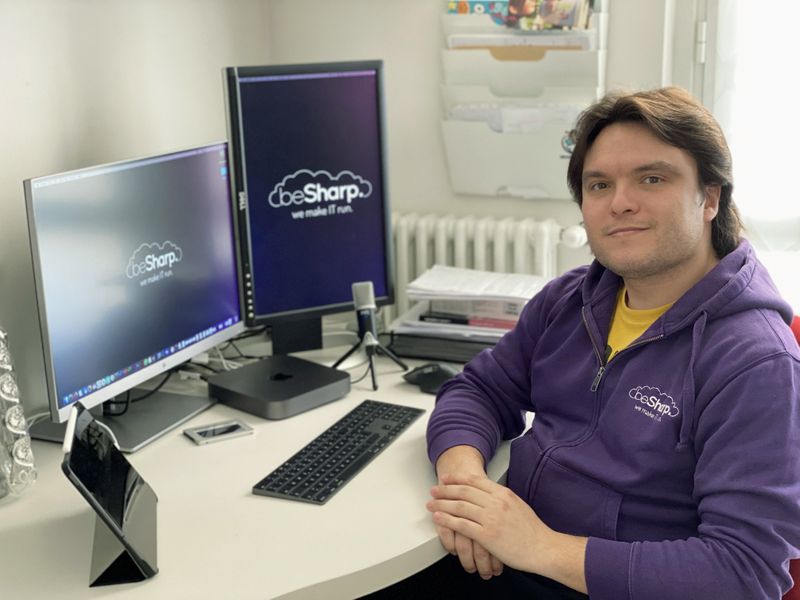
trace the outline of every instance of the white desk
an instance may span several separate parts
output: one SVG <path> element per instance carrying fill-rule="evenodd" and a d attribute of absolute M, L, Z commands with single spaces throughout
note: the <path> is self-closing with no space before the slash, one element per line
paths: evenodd
<path fill-rule="evenodd" d="M 445 555 L 425 506 L 435 478 L 426 455 L 425 428 L 435 398 L 402 381 L 400 369 L 387 359 L 378 360 L 378 392 L 372 392 L 369 377 L 354 386 L 346 398 L 283 421 L 267 421 L 219 404 L 192 419 L 191 426 L 239 417 L 256 429 L 253 435 L 198 447 L 176 429 L 128 458 L 158 495 L 158 575 L 141 583 L 88 588 L 94 513 L 61 472 L 61 446 L 37 441 L 33 446 L 39 478 L 36 484 L 20 496 L 0 500 L 0 588 L 3 598 L 148 598 L 353 598 L 380 589 L 419 571 Z M 251 486 L 364 399 L 370 398 L 423 408 L 428 411 L 323 506 L 252 495 Z M 508 464 L 508 444 L 504 444 L 488 471 L 498 480 Z"/>

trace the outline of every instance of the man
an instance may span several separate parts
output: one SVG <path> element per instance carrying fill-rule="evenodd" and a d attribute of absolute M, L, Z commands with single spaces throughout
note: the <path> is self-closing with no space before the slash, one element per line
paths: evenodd
<path fill-rule="evenodd" d="M 428 505 L 442 542 L 466 570 L 489 580 L 498 575 L 535 597 L 576 598 L 588 593 L 593 600 L 732 599 L 779 598 L 791 585 L 787 562 L 800 554 L 800 352 L 787 324 L 793 315 L 745 240 L 733 201 L 730 155 L 721 130 L 708 111 L 683 90 L 669 88 L 626 95 L 610 94 L 585 111 L 578 121 L 568 175 L 571 192 L 580 206 L 595 262 L 554 280 L 527 304 L 517 326 L 490 351 L 485 351 L 442 388 L 428 426 L 429 454 L 440 478 Z M 524 430 L 523 412 L 536 414 L 531 429 L 512 443 L 507 488 L 487 479 L 484 468 L 501 439 L 515 438 Z"/>

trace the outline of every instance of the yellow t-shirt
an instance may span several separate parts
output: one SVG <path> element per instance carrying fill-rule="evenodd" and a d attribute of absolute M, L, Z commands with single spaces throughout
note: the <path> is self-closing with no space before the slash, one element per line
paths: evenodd
<path fill-rule="evenodd" d="M 671 307 L 672 303 L 651 309 L 636 310 L 628 307 L 626 301 L 626 291 L 624 285 L 618 293 L 616 307 L 609 332 L 607 353 L 609 359 L 621 350 L 625 348 L 638 338 L 662 315 Z"/>

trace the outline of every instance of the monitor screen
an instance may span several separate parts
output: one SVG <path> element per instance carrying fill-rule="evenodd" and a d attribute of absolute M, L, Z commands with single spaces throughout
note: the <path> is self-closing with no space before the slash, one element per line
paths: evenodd
<path fill-rule="evenodd" d="M 65 421 L 71 405 L 80 400 L 85 407 L 93 407 L 243 331 L 231 207 L 226 144 L 220 143 L 168 154 L 95 167 L 24 181 L 39 315 L 43 341 L 48 391 L 54 420 Z"/>
<path fill-rule="evenodd" d="M 378 305 L 394 301 L 390 235 L 390 218 L 385 176 L 381 61 L 362 62 L 227 68 L 225 73 L 235 190 L 237 197 L 240 244 L 245 287 L 246 315 L 249 324 L 264 324 L 349 310 L 353 307 L 352 283 L 371 280 Z"/>

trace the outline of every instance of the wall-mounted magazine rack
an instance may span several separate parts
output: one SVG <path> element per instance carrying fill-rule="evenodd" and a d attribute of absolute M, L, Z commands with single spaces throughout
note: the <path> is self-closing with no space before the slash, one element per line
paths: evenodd
<path fill-rule="evenodd" d="M 543 125 L 540 132 L 527 134 L 509 134 L 494 132 L 485 123 L 473 122 L 443 121 L 442 127 L 453 189 L 458 193 L 486 195 L 511 196 L 525 198 L 568 198 L 566 183 L 566 167 L 569 155 L 562 145 L 562 141 L 573 126 L 572 122 L 555 122 Z"/>
<path fill-rule="evenodd" d="M 443 81 L 442 90 L 443 110 L 442 131 L 452 186 L 456 193 L 527 198 L 570 198 L 566 182 L 566 171 L 571 149 L 568 136 L 580 111 L 604 93 L 608 18 L 606 2 L 600 2 L 592 20 L 593 28 L 585 31 L 551 31 L 532 34 L 507 31 L 493 23 L 488 15 L 443 15 L 442 24 L 446 47 L 442 52 Z"/>
<path fill-rule="evenodd" d="M 585 86 L 600 87 L 600 56 L 606 53 L 602 51 L 557 50 L 549 49 L 544 52 L 542 58 L 537 60 L 521 60 L 497 59 L 489 49 L 463 49 L 461 50 L 442 50 L 442 60 L 445 84 L 454 84 L 488 85 L 496 94 L 503 96 L 508 95 L 523 96 L 543 87 L 578 87 Z"/>
<path fill-rule="evenodd" d="M 470 104 L 478 104 L 504 106 L 533 106 L 545 104 L 556 104 L 577 105 L 583 107 L 595 100 L 598 92 L 597 87 L 587 86 L 579 86 L 543 87 L 532 85 L 528 86 L 528 93 L 520 96 L 510 95 L 499 95 L 488 85 L 450 84 L 441 84 L 441 95 L 444 109 L 446 114 L 453 108 Z"/>

